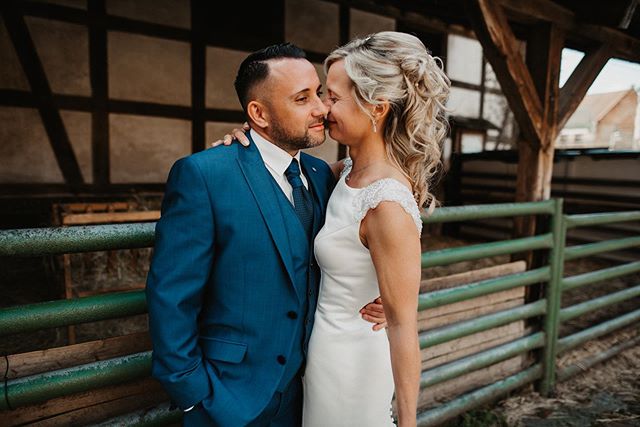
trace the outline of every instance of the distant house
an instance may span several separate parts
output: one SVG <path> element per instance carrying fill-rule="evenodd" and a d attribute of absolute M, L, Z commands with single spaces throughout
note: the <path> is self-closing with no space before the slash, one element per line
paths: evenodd
<path fill-rule="evenodd" d="M 556 142 L 556 148 L 564 149 L 579 148 L 604 148 L 612 150 L 640 150 L 640 139 L 635 128 L 638 124 L 638 117 L 640 113 L 638 106 L 638 95 L 634 89 L 629 90 L 588 95 L 583 100 L 560 133 Z"/>

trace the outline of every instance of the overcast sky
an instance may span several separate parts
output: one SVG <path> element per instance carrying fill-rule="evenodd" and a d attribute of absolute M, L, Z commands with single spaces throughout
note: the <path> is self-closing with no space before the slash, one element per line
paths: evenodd
<path fill-rule="evenodd" d="M 605 66 L 588 91 L 589 94 L 624 90 L 634 86 L 640 90 L 640 64 L 615 59 L 611 59 Z M 560 78 L 560 85 L 563 85 L 584 55 L 583 53 L 575 50 L 567 49 L 563 49 Z"/>

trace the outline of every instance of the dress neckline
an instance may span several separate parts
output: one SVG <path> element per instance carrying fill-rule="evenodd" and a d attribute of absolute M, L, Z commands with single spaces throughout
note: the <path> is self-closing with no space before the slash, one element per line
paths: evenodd
<path fill-rule="evenodd" d="M 378 179 L 363 187 L 356 188 L 349 185 L 346 178 L 348 175 L 352 166 L 352 161 L 350 157 L 346 157 L 344 164 L 344 168 L 340 177 L 343 182 L 345 187 L 349 190 L 354 192 L 358 192 L 366 189 L 378 183 L 385 181 L 390 181 L 396 184 L 401 186 L 405 189 L 412 195 L 412 191 L 406 185 L 397 179 L 389 177 L 382 178 Z"/>
<path fill-rule="evenodd" d="M 366 186 L 357 188 L 349 186 L 345 179 L 343 177 L 343 182 L 345 187 L 350 190 L 356 192 L 358 192 L 366 189 L 378 183 L 385 181 L 389 181 L 401 186 L 402 187 L 407 190 L 407 192 L 411 193 L 411 190 L 405 185 L 400 181 L 394 178 L 388 177 L 384 177 L 386 178 L 381 178 L 374 181 L 367 185 Z"/>

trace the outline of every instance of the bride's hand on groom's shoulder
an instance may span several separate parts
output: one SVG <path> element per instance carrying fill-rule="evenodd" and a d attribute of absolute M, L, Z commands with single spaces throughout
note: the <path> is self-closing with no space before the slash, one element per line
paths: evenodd
<path fill-rule="evenodd" d="M 360 311 L 362 318 L 374 324 L 372 328 L 375 332 L 376 331 L 386 328 L 387 323 L 381 298 L 379 297 L 372 302 L 363 307 Z"/>
<path fill-rule="evenodd" d="M 209 148 L 213 148 L 220 145 L 224 145 L 229 146 L 235 141 L 241 143 L 244 147 L 249 146 L 250 143 L 248 139 L 245 134 L 246 131 L 250 130 L 250 127 L 246 121 L 241 128 L 234 128 L 229 134 L 225 134 L 222 139 L 219 139 L 211 143 Z"/>

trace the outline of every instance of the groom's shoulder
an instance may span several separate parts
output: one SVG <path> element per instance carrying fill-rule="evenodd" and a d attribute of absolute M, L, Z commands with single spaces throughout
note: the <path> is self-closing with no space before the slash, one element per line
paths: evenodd
<path fill-rule="evenodd" d="M 214 148 L 210 148 L 184 157 L 176 161 L 176 163 L 184 163 L 196 166 L 202 171 L 223 170 L 227 167 L 235 164 L 235 161 L 238 157 L 238 153 L 237 146 L 240 144 L 233 144 L 229 146 L 222 145 Z"/>

